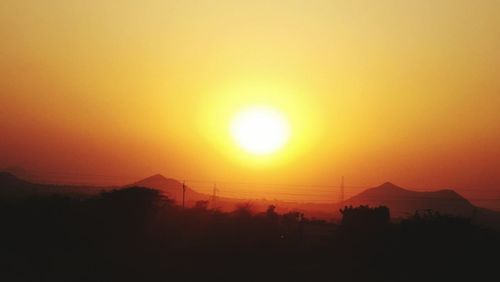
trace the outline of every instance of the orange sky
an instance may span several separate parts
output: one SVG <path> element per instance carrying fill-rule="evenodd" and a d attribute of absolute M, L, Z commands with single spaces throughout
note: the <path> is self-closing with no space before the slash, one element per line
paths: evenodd
<path fill-rule="evenodd" d="M 453 187 L 466 196 L 478 200 L 500 198 L 500 11 L 500 1 L 278 1 L 147 1 L 40 1 L 4 0 L 0 5 L 0 168 L 16 166 L 44 173 L 46 177 L 67 181 L 101 183 L 124 183 L 158 172 L 177 179 L 200 180 L 199 189 L 209 189 L 209 182 L 218 181 L 230 193 L 255 193 L 259 195 L 294 193 L 309 197 L 338 197 L 334 187 L 313 188 L 301 185 L 338 185 L 341 174 L 345 176 L 350 195 L 365 186 L 373 186 L 388 180 L 410 188 L 428 188 Z M 289 117 L 292 128 L 292 139 L 287 147 L 272 157 L 259 158 L 246 155 L 231 142 L 227 130 L 232 117 L 240 108 L 257 103 L 277 107 Z M 270 183 L 300 184 L 296 186 L 265 186 Z M 255 186 L 235 183 L 261 183 Z"/>

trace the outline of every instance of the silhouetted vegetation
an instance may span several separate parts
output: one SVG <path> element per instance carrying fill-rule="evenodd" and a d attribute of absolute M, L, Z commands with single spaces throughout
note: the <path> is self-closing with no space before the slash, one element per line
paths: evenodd
<path fill-rule="evenodd" d="M 345 207 L 342 211 L 343 218 L 340 224 L 308 219 L 300 212 L 277 214 L 275 206 L 271 206 L 263 213 L 253 213 L 250 204 L 242 204 L 229 214 L 210 209 L 209 201 L 199 201 L 194 207 L 183 209 L 155 190 L 137 187 L 102 193 L 98 196 L 83 200 L 59 196 L 31 198 L 23 201 L 0 204 L 2 281 L 243 281 L 317 281 L 321 279 L 347 281 L 429 281 L 487 277 L 495 272 L 495 260 L 489 258 L 500 250 L 498 233 L 475 226 L 468 219 L 444 215 L 430 211 L 417 213 L 398 223 L 391 223 L 388 207 Z"/>
<path fill-rule="evenodd" d="M 341 225 L 347 228 L 364 229 L 373 229 L 387 226 L 390 221 L 390 216 L 389 209 L 383 206 L 372 208 L 363 205 L 355 208 L 351 206 L 346 207 L 340 210 L 342 218 Z"/>

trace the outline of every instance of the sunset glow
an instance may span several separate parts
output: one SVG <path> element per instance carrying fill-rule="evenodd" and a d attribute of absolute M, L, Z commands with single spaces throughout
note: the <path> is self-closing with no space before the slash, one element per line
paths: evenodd
<path fill-rule="evenodd" d="M 498 196 L 500 161 L 500 84 L 498 78 L 500 59 L 500 5 L 498 1 L 419 1 L 408 3 L 393 1 L 153 1 L 147 4 L 125 1 L 62 1 L 6 0 L 0 6 L 1 65 L 0 72 L 0 168 L 18 167 L 41 172 L 46 179 L 101 184 L 119 184 L 159 172 L 173 178 L 231 182 L 294 183 L 309 185 L 337 185 L 341 176 L 353 187 L 368 187 L 390 180 L 407 187 L 455 188 L 474 199 Z M 256 105 L 274 108 L 285 121 L 279 118 L 254 132 L 255 118 L 235 122 L 245 109 Z M 272 188 L 250 187 L 263 195 L 270 192 L 299 193 L 301 188 Z M 314 200 L 325 195 L 311 188 L 304 197 Z M 361 188 L 351 188 L 346 193 L 360 192 Z M 231 123 L 241 123 L 231 130 Z M 241 188 L 230 186 L 237 193 Z"/>
<path fill-rule="evenodd" d="M 2 281 L 228 281 L 461 281 L 465 277 L 482 282 L 498 276 L 497 257 L 500 252 L 500 0 L 147 0 L 0 0 L 0 242 L 5 242 L 0 253 Z"/>

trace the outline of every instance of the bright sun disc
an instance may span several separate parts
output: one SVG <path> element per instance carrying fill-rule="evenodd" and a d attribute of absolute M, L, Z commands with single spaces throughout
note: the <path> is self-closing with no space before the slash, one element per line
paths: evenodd
<path fill-rule="evenodd" d="M 270 154 L 275 152 L 284 146 L 287 142 L 290 135 L 290 126 L 285 116 L 275 109 L 268 107 L 252 107 L 240 111 L 233 119 L 230 130 L 232 136 L 238 145 L 248 152 L 253 154 L 262 155 Z"/>

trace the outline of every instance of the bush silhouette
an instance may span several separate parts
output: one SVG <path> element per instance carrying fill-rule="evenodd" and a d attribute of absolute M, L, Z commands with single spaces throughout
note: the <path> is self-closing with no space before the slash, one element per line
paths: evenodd
<path fill-rule="evenodd" d="M 390 221 L 390 215 L 389 208 L 382 206 L 377 207 L 373 208 L 366 206 L 362 205 L 358 207 L 347 206 L 340 210 L 342 217 L 341 226 L 348 228 L 355 228 L 370 229 L 374 228 L 381 227 L 388 225 Z"/>
<path fill-rule="evenodd" d="M 209 202 L 210 201 L 204 200 L 199 200 L 201 201 L 196 201 L 194 208 L 195 210 L 204 211 L 208 210 Z"/>

